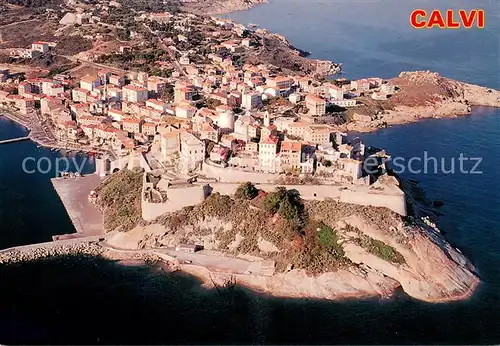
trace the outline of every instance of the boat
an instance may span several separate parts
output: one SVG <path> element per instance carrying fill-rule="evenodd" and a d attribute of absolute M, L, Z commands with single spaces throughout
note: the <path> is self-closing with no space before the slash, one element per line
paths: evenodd
<path fill-rule="evenodd" d="M 255 28 L 259 26 L 259 25 L 252 23 L 248 23 L 248 26 L 252 28 Z"/>

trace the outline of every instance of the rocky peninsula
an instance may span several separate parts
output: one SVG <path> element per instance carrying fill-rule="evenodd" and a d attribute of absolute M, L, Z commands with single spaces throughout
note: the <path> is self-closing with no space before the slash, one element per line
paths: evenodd
<path fill-rule="evenodd" d="M 332 201 L 295 201 L 303 208 L 299 215 L 285 207 L 286 201 L 293 193 L 284 189 L 268 197 L 259 196 L 252 199 L 214 194 L 198 206 L 186 208 L 179 212 L 166 214 L 151 222 L 140 221 L 130 230 L 119 227 L 108 231 L 105 241 L 79 239 L 58 241 L 0 251 L 0 263 L 7 264 L 34 261 L 55 256 L 82 255 L 107 258 L 125 263 L 154 262 L 163 263 L 167 271 L 181 270 L 200 278 L 206 287 L 223 286 L 229 282 L 280 297 L 311 298 L 335 300 L 357 298 L 389 297 L 401 289 L 415 299 L 433 303 L 464 299 L 470 296 L 480 281 L 475 272 L 475 268 L 459 250 L 452 247 L 433 223 L 417 216 L 405 218 L 385 208 L 366 207 Z M 192 255 L 184 255 L 173 250 L 178 243 L 203 244 L 204 250 Z M 270 273 L 261 269 L 270 262 L 276 263 L 276 268 Z M 101 195 L 96 202 L 103 208 L 103 203 L 114 203 Z M 276 198 L 283 198 L 275 210 L 268 203 Z M 115 212 L 104 214 L 109 218 L 120 217 Z M 104 220 L 116 226 L 115 220 Z M 183 256 L 190 256 L 191 260 L 183 260 Z"/>
<path fill-rule="evenodd" d="M 437 72 L 425 71 L 413 71 L 411 72 L 403 72 L 397 77 L 390 79 L 389 82 L 398 86 L 398 92 L 393 95 L 386 101 L 374 100 L 366 97 L 361 100 L 362 105 L 350 112 L 351 117 L 349 122 L 339 127 L 346 131 L 369 132 L 388 126 L 414 122 L 428 118 L 439 118 L 460 116 L 470 114 L 473 106 L 500 107 L 500 91 L 485 87 L 454 80 L 441 76 Z"/>
<path fill-rule="evenodd" d="M 256 290 L 283 297 L 304 297 L 326 299 L 388 297 L 401 288 L 411 297 L 428 302 L 452 301 L 469 297 L 479 283 L 474 267 L 460 251 L 449 244 L 435 225 L 423 217 L 418 206 L 413 209 L 413 216 L 403 217 L 385 208 L 368 207 L 333 201 L 303 201 L 290 190 L 281 188 L 272 193 L 246 197 L 214 194 L 198 205 L 187 207 L 178 212 L 166 214 L 151 222 L 137 221 L 137 194 L 131 192 L 132 187 L 128 184 L 126 194 L 116 190 L 120 173 L 108 180 L 114 195 L 122 195 L 130 207 L 125 210 L 109 199 L 106 183 L 99 192 L 96 202 L 105 213 L 105 222 L 108 226 L 107 245 L 113 248 L 131 251 L 162 251 L 167 262 L 173 262 L 175 267 L 201 278 L 207 286 L 222 285 L 229 280 Z M 183 259 L 182 254 L 172 250 L 181 243 L 200 244 L 204 250 Z M 261 269 L 270 262 L 275 264 L 271 274 Z M 396 183 L 393 178 L 388 177 L 386 183 Z"/>
<path fill-rule="evenodd" d="M 208 285 L 223 284 L 234 277 L 237 283 L 279 296 L 341 299 L 357 297 L 389 296 L 400 288 L 413 298 L 429 302 L 451 301 L 468 297 L 480 281 L 473 266 L 461 252 L 450 245 L 435 225 L 419 213 L 415 205 L 405 217 L 386 208 L 345 203 L 327 198 L 323 200 L 305 200 L 295 190 L 280 187 L 270 193 L 247 185 L 234 196 L 216 193 L 206 197 L 203 202 L 161 216 L 152 221 L 145 221 L 141 213 L 143 173 L 124 169 L 98 187 L 92 197 L 104 216 L 104 226 L 108 233 L 106 242 L 61 243 L 10 250 L 1 254 L 0 262 L 5 263 L 39 259 L 60 254 L 83 253 L 95 256 L 112 253 L 121 253 L 141 259 L 144 254 L 161 252 L 161 259 L 204 279 Z M 295 48 L 286 38 L 263 29 L 253 31 L 226 21 L 219 23 L 214 19 L 178 14 L 174 18 L 180 22 L 192 22 L 192 41 L 179 32 L 171 43 L 186 52 L 197 49 L 210 36 L 208 49 L 235 53 L 229 60 L 204 49 L 191 56 L 166 49 L 172 68 L 167 81 L 174 95 L 163 95 L 170 103 L 152 102 L 172 111 L 171 102 L 179 99 L 175 106 L 180 112 L 166 115 L 162 124 L 151 123 L 159 147 L 164 146 L 156 133 L 177 133 L 174 137 L 185 145 L 199 145 L 193 153 L 202 153 L 201 158 L 182 155 L 188 164 L 200 160 L 186 171 L 190 173 L 206 162 L 205 144 L 198 137 L 171 123 L 171 119 L 192 118 L 198 108 L 183 105 L 185 100 L 198 101 L 204 117 L 224 119 L 228 113 L 234 128 L 234 107 L 218 107 L 213 104 L 230 101 L 227 85 L 248 88 L 243 82 L 246 74 L 254 90 L 262 86 L 263 92 L 253 93 L 250 106 L 267 114 L 256 114 L 251 124 L 270 133 L 259 143 L 275 146 L 278 142 L 276 125 L 271 126 L 269 115 L 284 114 L 306 132 L 326 129 L 316 124 L 318 118 L 336 115 L 325 108 L 340 107 L 340 113 L 348 117 L 335 127 L 344 131 L 371 131 L 390 125 L 416 121 L 423 118 L 468 114 L 473 106 L 500 106 L 500 91 L 452 80 L 428 71 L 404 72 L 390 80 L 330 81 L 325 76 L 341 72 L 341 64 L 308 59 L 305 52 Z M 219 83 L 224 93 L 214 93 L 210 84 L 209 98 L 192 100 L 194 86 L 181 78 L 197 80 L 202 64 L 216 75 L 219 67 L 226 64 L 227 73 L 241 72 L 242 80 Z M 141 145 L 128 135 L 141 131 L 116 120 L 117 128 L 109 128 L 99 122 L 101 133 L 121 141 L 119 148 L 132 154 Z M 163 16 L 153 15 L 137 26 L 144 36 L 160 41 L 178 29 L 162 24 Z M 100 67 L 111 59 L 141 62 L 146 67 L 150 58 L 157 65 L 157 55 L 143 56 L 142 49 L 125 54 L 114 53 L 86 63 L 92 68 Z M 250 6 L 258 2 L 237 1 L 226 2 L 211 3 L 216 13 Z M 192 256 L 179 256 L 178 245 L 202 244 L 203 252 Z M 393 177 L 385 176 L 367 191 L 374 194 L 385 185 L 400 188 L 400 183 Z M 96 119 L 82 115 L 78 123 L 61 126 L 63 132 L 90 133 L 88 123 L 85 131 L 75 131 L 85 121 Z M 144 91 L 144 102 L 148 101 L 148 90 L 135 85 L 123 87 L 133 92 Z M 265 83 L 274 82 L 267 95 L 266 108 L 261 104 Z M 294 102 L 281 96 L 281 88 L 295 96 Z M 337 143 L 346 150 L 342 155 L 351 155 L 353 147 Z M 77 97 L 71 100 L 77 109 L 79 90 L 74 90 Z M 352 157 L 341 157 L 346 164 L 353 163 Z M 267 156 L 276 157 L 278 145 Z M 140 114 L 134 107 L 124 113 Z M 144 147 L 152 139 L 142 136 Z M 298 138 L 317 147 L 320 143 Z M 290 136 L 289 147 L 293 148 L 295 139 Z M 299 142 L 298 167 L 302 147 Z M 126 120 L 143 124 L 141 119 Z M 140 108 L 145 112 L 151 112 L 151 108 Z M 326 140 L 329 146 L 331 132 Z M 148 81 L 158 82 L 156 77 Z"/>

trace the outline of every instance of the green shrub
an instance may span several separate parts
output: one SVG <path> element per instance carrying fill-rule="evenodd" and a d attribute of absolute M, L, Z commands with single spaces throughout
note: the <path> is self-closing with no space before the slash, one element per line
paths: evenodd
<path fill-rule="evenodd" d="M 363 234 L 360 234 L 360 239 L 358 240 L 358 244 L 372 254 L 382 259 L 390 262 L 396 264 L 402 264 L 406 263 L 404 257 L 393 247 L 388 245 L 381 241 L 372 238 Z"/>
<path fill-rule="evenodd" d="M 142 171 L 138 170 L 130 170 L 124 169 L 119 172 L 114 174 L 96 191 L 98 195 L 97 204 L 103 211 L 105 230 L 113 230 L 119 227 L 123 231 L 128 231 L 135 227 L 142 218 L 141 207 Z"/>
<path fill-rule="evenodd" d="M 319 226 L 320 230 L 318 233 L 318 241 L 321 246 L 326 250 L 332 254 L 336 259 L 342 259 L 345 255 L 343 248 L 339 243 L 339 238 L 337 232 L 330 227 L 321 222 L 320 228 Z"/>
<path fill-rule="evenodd" d="M 263 201 L 263 206 L 264 210 L 271 214 L 275 214 L 279 210 L 281 202 L 286 198 L 287 198 L 289 191 L 287 191 L 285 187 L 277 187 L 274 192 L 272 192 L 267 195 Z"/>
<path fill-rule="evenodd" d="M 270 193 L 264 198 L 263 203 L 263 209 L 269 213 L 274 214 L 278 211 L 282 198 L 279 192 L 275 191 L 277 192 L 272 192 Z"/>
<path fill-rule="evenodd" d="M 241 184 L 238 188 L 235 193 L 235 197 L 238 198 L 250 200 L 255 198 L 258 194 L 258 191 L 256 187 L 250 182 L 246 182 L 246 183 Z"/>
<path fill-rule="evenodd" d="M 279 207 L 278 212 L 280 216 L 287 220 L 291 220 L 296 219 L 299 217 L 299 211 L 297 206 L 293 204 L 292 203 L 289 198 L 284 198 L 280 203 Z"/>

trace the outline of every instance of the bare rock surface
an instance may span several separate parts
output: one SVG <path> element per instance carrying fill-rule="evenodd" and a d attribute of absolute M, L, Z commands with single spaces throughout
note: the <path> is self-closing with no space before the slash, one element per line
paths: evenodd
<path fill-rule="evenodd" d="M 394 292 L 399 286 L 409 295 L 417 299 L 430 302 L 437 302 L 461 299 L 468 297 L 479 283 L 474 268 L 467 258 L 449 244 L 439 232 L 419 221 L 413 224 L 408 224 L 398 215 L 384 208 L 370 208 L 329 201 L 309 201 L 305 204 L 311 217 L 326 224 L 335 229 L 349 265 L 340 267 L 336 270 L 313 273 L 303 269 L 281 270 L 272 276 L 258 275 L 236 275 L 238 283 L 261 291 L 280 296 L 336 299 L 353 297 L 386 296 Z M 178 226 L 173 230 L 166 224 L 156 224 L 138 227 L 127 233 L 117 232 L 111 235 L 108 241 L 119 248 L 142 249 L 153 248 L 157 246 L 174 246 L 180 242 L 206 244 L 207 237 L 211 239 L 210 248 L 225 251 L 218 246 L 222 235 L 235 234 L 227 240 L 226 252 L 233 253 L 242 243 L 250 240 L 249 235 L 234 231 L 234 225 L 216 217 L 211 217 Z M 272 254 L 278 259 L 286 254 L 286 249 L 282 248 L 276 243 L 263 239 L 260 232 L 253 239 L 262 259 Z M 206 279 L 215 274 L 210 269 L 192 265 L 182 268 Z"/>
<path fill-rule="evenodd" d="M 345 131 L 371 132 L 389 125 L 404 124 L 427 118 L 439 118 L 460 116 L 470 114 L 473 106 L 500 107 L 500 91 L 498 90 L 454 80 L 440 76 L 437 72 L 425 71 L 414 71 L 410 72 L 403 72 L 397 77 L 388 81 L 398 87 L 398 91 L 387 101 L 377 103 L 368 98 L 363 101 L 366 105 L 354 111 L 351 117 L 352 121 L 339 127 Z"/>

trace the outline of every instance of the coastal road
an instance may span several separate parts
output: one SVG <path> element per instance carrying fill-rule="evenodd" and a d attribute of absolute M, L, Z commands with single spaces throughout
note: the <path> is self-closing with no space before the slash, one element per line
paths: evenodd
<path fill-rule="evenodd" d="M 72 56 L 63 55 L 62 57 L 63 57 L 73 62 L 78 62 L 81 64 L 80 65 L 70 70 L 70 72 L 74 72 L 86 66 L 90 66 L 96 69 L 102 69 L 109 70 L 113 71 L 117 73 L 125 74 L 129 71 L 126 70 L 111 66 L 94 62 L 83 58 Z"/>
<path fill-rule="evenodd" d="M 70 245 L 85 243 L 98 242 L 101 236 L 88 236 L 84 237 L 68 239 L 39 243 L 17 246 L 0 250 L 0 254 L 7 253 L 14 251 L 21 251 L 19 252 L 30 250 L 46 248 L 51 248 L 59 246 Z"/>
<path fill-rule="evenodd" d="M 214 272 L 237 274 L 242 274 L 259 273 L 261 269 L 261 261 L 250 261 L 234 257 L 219 255 L 210 251 L 204 250 L 198 251 L 195 253 L 189 253 L 175 250 L 174 248 L 169 248 L 133 249 L 126 249 L 118 248 L 105 242 L 100 243 L 103 247 L 124 253 L 135 254 L 155 253 L 164 254 L 170 257 L 175 258 L 180 262 L 178 263 L 204 267 Z"/>
<path fill-rule="evenodd" d="M 172 257 L 176 258 L 182 263 L 188 261 L 192 262 L 188 264 L 202 266 L 214 271 L 229 272 L 236 274 L 244 274 L 250 272 L 254 272 L 260 269 L 260 262 L 253 262 L 233 257 L 218 256 L 211 254 L 207 254 L 203 251 L 199 251 L 195 253 L 189 253 L 178 251 L 171 249 L 163 249 L 155 249 L 156 252 L 164 253 Z"/>

